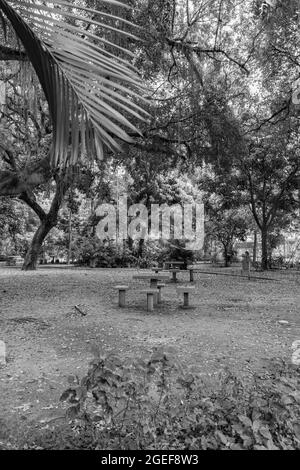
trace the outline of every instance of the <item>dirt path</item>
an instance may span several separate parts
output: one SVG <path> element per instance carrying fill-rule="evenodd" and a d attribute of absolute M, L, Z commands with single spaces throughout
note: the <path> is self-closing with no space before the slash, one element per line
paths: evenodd
<path fill-rule="evenodd" d="M 150 314 L 145 311 L 145 298 L 138 290 L 143 284 L 131 280 L 135 270 L 125 269 L 121 270 L 41 268 L 36 272 L 23 272 L 16 268 L 0 268 L 0 338 L 6 343 L 8 354 L 8 365 L 0 369 L 0 422 L 3 426 L 30 422 L 45 423 L 62 415 L 63 411 L 59 404 L 59 396 L 67 387 L 67 376 L 77 374 L 80 378 L 86 373 L 93 345 L 100 346 L 104 352 L 114 351 L 123 357 L 133 358 L 146 354 L 155 346 L 163 345 L 173 347 L 181 361 L 199 373 L 208 374 L 218 373 L 227 366 L 239 375 L 250 378 L 254 371 L 263 371 L 267 366 L 266 359 L 276 357 L 290 358 L 292 341 L 300 338 L 300 274 L 268 273 L 267 277 L 274 277 L 278 282 L 248 280 L 231 277 L 197 274 L 195 281 L 196 290 L 193 299 L 195 309 L 186 311 L 179 308 L 180 300 L 173 284 L 166 284 L 163 305 Z M 116 292 L 112 286 L 121 283 L 129 284 L 131 288 L 128 293 L 128 308 L 118 309 Z M 179 279 L 188 283 L 188 273 L 180 273 Z M 87 315 L 83 316 L 73 309 L 77 304 Z M 278 320 L 288 320 L 288 325 L 279 325 Z"/>

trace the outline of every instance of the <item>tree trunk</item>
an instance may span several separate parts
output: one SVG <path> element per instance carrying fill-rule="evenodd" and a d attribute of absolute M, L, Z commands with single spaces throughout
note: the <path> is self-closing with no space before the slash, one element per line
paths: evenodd
<path fill-rule="evenodd" d="M 133 242 L 132 238 L 129 237 L 127 240 L 127 244 L 130 251 L 134 250 L 133 249 Z"/>
<path fill-rule="evenodd" d="M 41 209 L 39 210 L 34 206 L 39 206 L 36 204 L 34 205 L 33 201 L 23 198 L 35 211 L 39 215 L 41 222 L 34 236 L 30 247 L 26 255 L 22 269 L 23 270 L 34 270 L 36 269 L 43 242 L 50 231 L 57 223 L 57 219 L 59 211 L 65 195 L 70 185 L 70 180 L 67 175 L 61 176 L 56 179 L 56 189 L 54 197 L 48 214 L 45 214 Z"/>
<path fill-rule="evenodd" d="M 72 213 L 71 208 L 69 212 L 68 230 L 68 243 L 67 260 L 67 264 L 69 265 L 71 260 L 72 242 Z"/>
<path fill-rule="evenodd" d="M 42 221 L 35 234 L 32 241 L 29 249 L 26 254 L 22 270 L 35 270 L 37 267 L 39 257 L 42 247 L 43 242 L 46 237 L 55 224 L 54 224 L 47 218 L 43 221 Z"/>
<path fill-rule="evenodd" d="M 141 257 L 142 255 L 144 244 L 144 239 L 140 239 L 138 243 L 138 256 Z"/>
<path fill-rule="evenodd" d="M 229 267 L 230 263 L 229 265 L 228 253 L 228 249 L 227 245 L 223 245 L 224 247 L 224 255 L 225 267 Z"/>
<path fill-rule="evenodd" d="M 261 263 L 261 269 L 264 271 L 268 269 L 268 228 L 265 226 L 263 226 L 261 230 L 261 248 L 262 252 Z"/>
<path fill-rule="evenodd" d="M 254 230 L 254 234 L 253 251 L 253 258 L 252 260 L 254 265 L 256 263 L 257 253 L 257 232 L 258 231 Z"/>

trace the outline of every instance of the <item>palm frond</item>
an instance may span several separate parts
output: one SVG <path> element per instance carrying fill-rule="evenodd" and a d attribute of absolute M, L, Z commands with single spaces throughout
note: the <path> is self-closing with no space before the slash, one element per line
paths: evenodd
<path fill-rule="evenodd" d="M 0 9 L 9 21 L 23 46 L 43 88 L 48 104 L 53 126 L 53 143 L 51 155 L 52 164 L 56 168 L 76 163 L 84 150 L 90 155 L 98 155 L 101 159 L 104 144 L 114 150 L 119 148 L 118 139 L 129 142 L 128 129 L 139 132 L 130 121 L 130 116 L 139 119 L 144 119 L 147 113 L 132 100 L 141 98 L 142 84 L 129 59 L 132 55 L 122 44 L 111 41 L 109 37 L 118 34 L 131 39 L 136 39 L 132 33 L 124 30 L 124 26 L 130 26 L 130 22 L 115 15 L 67 1 L 41 2 L 37 0 L 0 0 Z M 114 0 L 101 0 L 110 5 L 123 7 L 125 5 Z"/>

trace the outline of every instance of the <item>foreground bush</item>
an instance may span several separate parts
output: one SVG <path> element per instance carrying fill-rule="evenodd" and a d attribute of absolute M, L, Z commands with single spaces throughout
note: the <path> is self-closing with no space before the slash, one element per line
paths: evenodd
<path fill-rule="evenodd" d="M 96 355 L 90 366 L 88 373 L 80 382 L 75 378 L 70 377 L 70 386 L 63 394 L 60 400 L 69 404 L 67 410 L 68 424 L 52 429 L 45 430 L 37 436 L 30 435 L 26 448 L 61 449 L 172 449 L 198 450 L 213 449 L 254 450 L 300 449 L 300 414 L 299 369 L 278 361 L 270 365 L 267 378 L 256 375 L 252 384 L 247 386 L 229 371 L 224 372 L 215 380 L 202 379 L 191 374 L 187 374 L 172 355 L 157 349 L 147 361 L 139 360 L 132 364 L 127 364 L 118 357 Z"/>

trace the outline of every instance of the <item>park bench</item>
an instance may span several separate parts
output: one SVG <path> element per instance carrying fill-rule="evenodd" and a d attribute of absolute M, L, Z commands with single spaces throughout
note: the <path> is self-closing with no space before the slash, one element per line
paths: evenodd
<path fill-rule="evenodd" d="M 118 290 L 118 301 L 119 307 L 125 307 L 126 301 L 126 292 L 129 288 L 128 286 L 120 285 L 114 287 Z"/>
<path fill-rule="evenodd" d="M 190 282 L 194 282 L 194 273 L 198 271 L 200 271 L 200 265 L 199 267 L 192 265 L 193 266 L 188 266 L 187 269 L 189 271 L 190 277 Z"/>
<path fill-rule="evenodd" d="M 203 268 L 203 265 L 208 265 L 212 264 L 210 260 L 201 260 L 203 261 L 198 261 L 192 265 L 187 266 L 187 270 L 189 271 L 190 277 L 190 282 L 194 282 L 194 273 L 199 272 L 201 272 Z"/>
<path fill-rule="evenodd" d="M 183 304 L 182 308 L 190 308 L 189 298 L 189 294 L 193 292 L 195 289 L 195 287 L 193 286 L 181 286 L 183 287 L 178 287 L 177 290 L 182 293 L 183 293 Z"/>
<path fill-rule="evenodd" d="M 22 265 L 24 261 L 22 257 L 18 256 L 8 256 L 6 260 L 6 265 L 9 266 L 13 266 Z"/>
<path fill-rule="evenodd" d="M 158 274 L 159 273 L 165 270 L 163 269 L 165 268 L 153 267 L 152 266 L 151 270 L 156 273 Z"/>
<path fill-rule="evenodd" d="M 149 280 L 150 282 L 150 287 L 156 289 L 159 281 L 163 281 L 169 279 L 169 277 L 168 273 L 138 273 L 140 274 L 133 275 L 133 279 L 136 280 L 145 280 L 145 281 Z"/>

